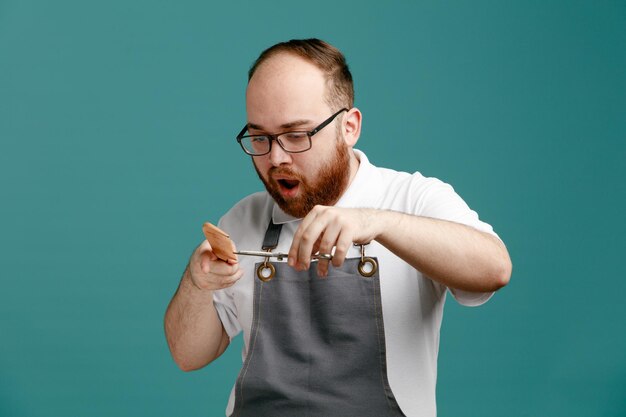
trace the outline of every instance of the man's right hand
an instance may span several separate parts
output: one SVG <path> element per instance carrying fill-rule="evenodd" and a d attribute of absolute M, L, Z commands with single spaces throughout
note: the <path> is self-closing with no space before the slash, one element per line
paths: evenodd
<path fill-rule="evenodd" d="M 213 252 L 209 242 L 205 240 L 196 248 L 191 257 L 188 268 L 190 278 L 194 286 L 199 289 L 212 291 L 230 287 L 236 283 L 243 275 L 243 271 L 239 268 L 239 264 L 235 261 L 224 261 L 219 259 Z"/>

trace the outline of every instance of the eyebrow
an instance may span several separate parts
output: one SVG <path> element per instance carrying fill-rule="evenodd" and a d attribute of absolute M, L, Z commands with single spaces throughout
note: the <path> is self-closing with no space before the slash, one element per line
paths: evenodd
<path fill-rule="evenodd" d="M 310 124 L 313 122 L 310 120 L 305 119 L 301 119 L 299 120 L 293 121 L 280 125 L 279 128 L 284 131 L 286 129 L 290 129 L 295 127 L 299 127 L 305 125 Z M 248 123 L 247 127 L 250 129 L 265 131 L 261 126 L 253 123 Z"/>

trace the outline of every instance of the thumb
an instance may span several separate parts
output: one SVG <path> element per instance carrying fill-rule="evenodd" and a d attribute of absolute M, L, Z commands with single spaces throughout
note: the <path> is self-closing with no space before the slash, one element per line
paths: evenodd
<path fill-rule="evenodd" d="M 206 274 L 206 273 L 210 272 L 210 263 L 219 259 L 216 256 L 209 247 L 204 250 L 200 255 L 199 264 L 200 262 L 200 268 L 202 272 Z"/>

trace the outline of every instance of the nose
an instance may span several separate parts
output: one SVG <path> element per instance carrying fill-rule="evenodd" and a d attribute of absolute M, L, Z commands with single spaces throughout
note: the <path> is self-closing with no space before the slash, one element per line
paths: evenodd
<path fill-rule="evenodd" d="M 277 141 L 273 142 L 269 155 L 269 160 L 272 165 L 277 167 L 281 165 L 291 163 L 291 155 L 287 152 L 279 145 Z"/>

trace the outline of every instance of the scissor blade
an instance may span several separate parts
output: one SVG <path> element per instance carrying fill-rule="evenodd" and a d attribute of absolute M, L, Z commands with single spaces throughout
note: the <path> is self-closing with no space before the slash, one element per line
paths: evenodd
<path fill-rule="evenodd" d="M 234 253 L 238 255 L 252 256 L 265 257 L 272 257 L 280 259 L 286 258 L 288 255 L 284 253 L 267 252 L 263 251 L 235 251 Z"/>
<path fill-rule="evenodd" d="M 281 260 L 288 257 L 288 254 L 279 252 L 252 251 L 247 251 L 235 251 L 234 253 L 237 255 L 251 256 L 276 258 L 279 260 Z M 330 254 L 315 254 L 311 256 L 311 259 L 316 260 L 331 260 L 333 256 Z"/>

